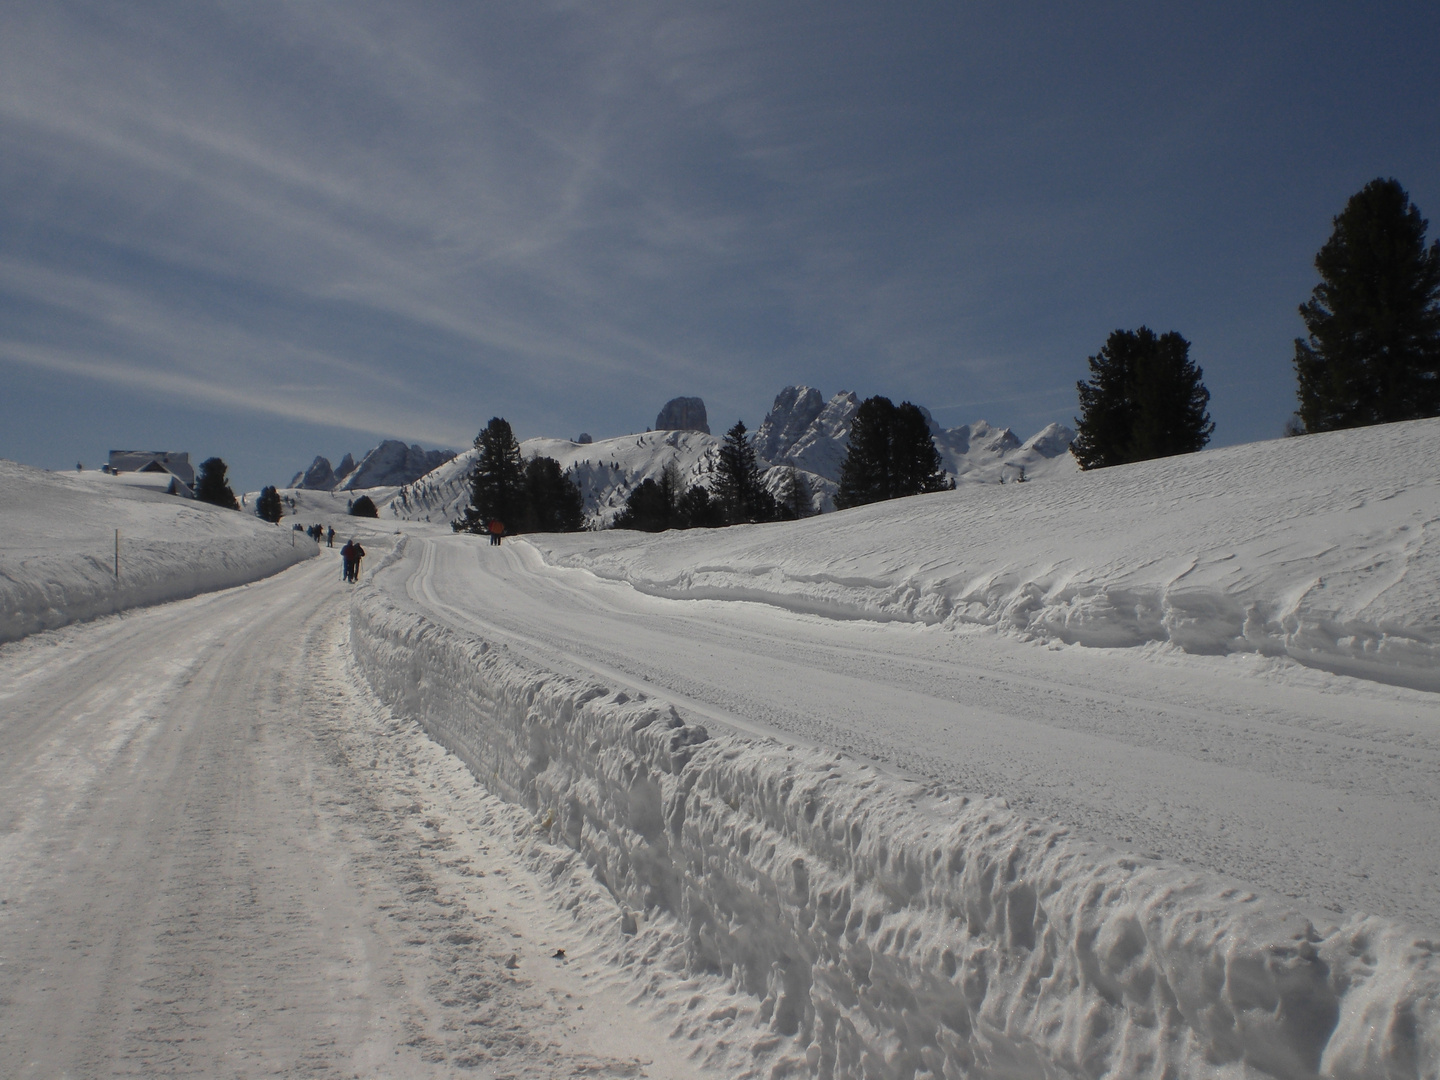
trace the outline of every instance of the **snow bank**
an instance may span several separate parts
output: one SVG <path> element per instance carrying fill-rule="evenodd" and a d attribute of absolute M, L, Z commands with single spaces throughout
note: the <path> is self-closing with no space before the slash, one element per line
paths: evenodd
<path fill-rule="evenodd" d="M 417 719 L 491 790 L 528 808 L 551 843 L 575 849 L 633 917 L 611 932 L 640 933 L 624 954 L 655 1004 L 733 1075 L 892 1078 L 1121 1076 L 1432 1077 L 1440 1074 L 1440 967 L 1433 944 L 1375 917 L 1318 927 L 1281 905 L 1211 878 L 1148 860 L 1131 859 L 1026 821 L 1003 804 L 905 785 L 841 757 L 706 732 L 682 722 L 669 706 L 535 669 L 500 646 L 430 622 L 400 599 L 365 586 L 352 606 L 351 648 L 374 689 L 400 714 Z"/>
<path fill-rule="evenodd" d="M 1326 670 L 1440 692 L 1440 479 L 1434 467 L 1440 420 L 1427 420 L 1233 447 L 1025 484 L 963 486 L 957 491 L 880 504 L 786 525 L 646 536 L 623 533 L 531 538 L 550 560 L 670 598 L 759 601 L 823 616 L 985 625 L 1091 646 L 1120 647 L 1160 641 L 1197 654 L 1248 651 L 1287 656 Z"/>
<path fill-rule="evenodd" d="M 52 473 L 0 460 L 0 641 L 12 641 L 36 632 L 131 608 L 175 600 L 257 580 L 317 554 L 314 542 L 259 520 L 254 516 L 164 494 L 97 473 Z M 120 530 L 119 579 L 115 575 L 115 529 Z"/>

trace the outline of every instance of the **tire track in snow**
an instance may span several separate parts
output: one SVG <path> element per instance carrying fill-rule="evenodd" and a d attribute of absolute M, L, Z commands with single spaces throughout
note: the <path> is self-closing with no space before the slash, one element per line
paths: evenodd
<path fill-rule="evenodd" d="M 554 899 L 509 849 L 508 810 L 484 795 L 459 765 L 412 728 L 400 725 L 355 682 L 347 660 L 344 590 L 328 558 L 257 585 L 37 637 L 0 650 L 0 825 L 0 1076 L 452 1076 L 691 1075 L 666 1064 L 664 1039 L 639 1019 L 623 1025 L 627 1044 L 616 1045 L 609 1024 L 625 1007 L 605 990 L 582 944 L 563 969 L 546 951 L 568 923 L 545 906 Z"/>

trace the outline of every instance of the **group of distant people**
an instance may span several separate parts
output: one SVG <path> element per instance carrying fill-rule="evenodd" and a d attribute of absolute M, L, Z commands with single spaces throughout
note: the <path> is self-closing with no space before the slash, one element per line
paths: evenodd
<path fill-rule="evenodd" d="M 303 530 L 305 534 L 318 543 L 325 541 L 328 547 L 333 548 L 335 532 L 333 526 L 326 529 L 322 524 L 315 524 Z M 297 524 L 293 527 L 298 531 L 301 530 L 301 526 Z"/>
<path fill-rule="evenodd" d="M 341 554 L 343 565 L 343 579 L 347 582 L 358 582 L 361 561 L 366 553 L 364 549 L 359 543 L 352 539 L 341 548 Z"/>

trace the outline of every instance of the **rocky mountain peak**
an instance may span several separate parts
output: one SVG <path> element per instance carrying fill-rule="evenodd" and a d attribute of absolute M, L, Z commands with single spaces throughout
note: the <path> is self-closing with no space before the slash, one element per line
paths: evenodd
<path fill-rule="evenodd" d="M 677 397 L 667 402 L 658 415 L 655 424 L 655 431 L 678 430 L 695 431 L 710 434 L 704 401 L 698 397 Z"/>

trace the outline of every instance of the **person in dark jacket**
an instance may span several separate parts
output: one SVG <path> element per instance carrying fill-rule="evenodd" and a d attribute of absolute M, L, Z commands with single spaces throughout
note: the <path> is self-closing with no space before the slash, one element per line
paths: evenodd
<path fill-rule="evenodd" d="M 357 542 L 352 540 L 352 559 L 350 580 L 357 583 L 360 571 L 361 561 L 366 554 L 364 548 Z"/>
<path fill-rule="evenodd" d="M 354 549 L 356 545 L 352 539 L 345 543 L 341 549 L 341 554 L 343 565 L 342 579 L 347 582 L 351 581 L 355 565 Z"/>

